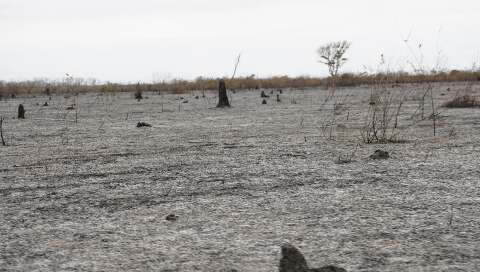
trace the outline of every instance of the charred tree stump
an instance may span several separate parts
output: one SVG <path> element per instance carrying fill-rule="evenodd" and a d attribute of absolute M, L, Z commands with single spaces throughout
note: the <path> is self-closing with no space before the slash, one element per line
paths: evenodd
<path fill-rule="evenodd" d="M 140 101 L 142 98 L 143 100 L 142 89 L 140 85 L 140 83 L 137 83 L 136 87 L 135 88 L 136 90 L 134 96 L 137 101 Z"/>
<path fill-rule="evenodd" d="M 23 105 L 21 103 L 18 108 L 18 119 L 25 119 L 25 110 Z"/>
<path fill-rule="evenodd" d="M 3 122 L 4 118 L 2 117 L 0 117 L 0 135 L 1 141 L 3 146 L 6 146 L 6 143 L 3 136 Z"/>
<path fill-rule="evenodd" d="M 222 79 L 220 80 L 219 81 L 219 90 L 218 88 L 219 94 L 218 93 L 219 100 L 217 106 L 219 108 L 230 107 L 230 105 L 227 94 L 226 85 L 225 81 Z"/>

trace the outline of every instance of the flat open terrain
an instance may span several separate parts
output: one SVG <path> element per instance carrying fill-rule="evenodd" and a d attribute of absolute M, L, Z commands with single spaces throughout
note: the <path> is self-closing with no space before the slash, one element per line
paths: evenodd
<path fill-rule="evenodd" d="M 3 128 L 8 146 L 0 147 L 0 271 L 231 271 L 277 271 L 281 244 L 288 241 L 300 248 L 312 267 L 334 264 L 352 271 L 480 271 L 480 108 L 453 109 L 437 108 L 439 114 L 434 137 L 430 96 L 425 102 L 425 120 L 420 119 L 418 107 L 425 85 L 407 85 L 390 89 L 394 93 L 406 96 L 399 118 L 400 144 L 362 144 L 360 133 L 369 106 L 370 88 L 340 89 L 335 102 L 341 102 L 334 114 L 332 101 L 324 105 L 325 90 L 287 90 L 280 94 L 281 102 L 277 104 L 274 92 L 267 105 L 261 105 L 260 90 L 230 93 L 232 109 L 215 109 L 216 93 L 166 94 L 143 93 L 149 98 L 137 102 L 131 93 L 104 94 L 92 93 L 76 96 L 52 95 L 23 96 L 0 102 L 0 115 L 6 117 Z M 465 83 L 434 85 L 435 105 L 439 106 L 467 88 Z M 377 149 L 387 150 L 392 157 L 387 160 L 373 160 L 368 157 Z M 25 120 L 16 120 L 17 105 L 23 103 L 27 111 Z M 340 155 L 346 157 L 353 154 L 352 163 L 336 163 Z M 139 121 L 150 123 L 152 127 L 135 128 Z M 178 215 L 177 221 L 164 220 L 168 214 Z M 473 85 L 471 92 L 480 95 L 480 85 Z M 74 102 L 76 110 L 65 110 Z"/>

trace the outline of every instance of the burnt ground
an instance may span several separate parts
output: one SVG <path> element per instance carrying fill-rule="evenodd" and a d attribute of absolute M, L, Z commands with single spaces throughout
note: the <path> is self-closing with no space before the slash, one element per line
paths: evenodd
<path fill-rule="evenodd" d="M 333 101 L 324 104 L 325 90 L 288 90 L 280 94 L 281 102 L 275 102 L 275 92 L 263 106 L 259 90 L 230 93 L 232 109 L 215 109 L 216 93 L 166 94 L 145 93 L 148 98 L 137 102 L 130 93 L 107 94 L 92 93 L 75 96 L 27 96 L 0 102 L 0 115 L 6 117 L 3 130 L 8 146 L 0 148 L 0 271 L 230 271 L 277 271 L 281 243 L 289 242 L 299 247 L 313 267 L 334 264 L 352 271 L 480 271 L 480 146 L 480 108 L 447 109 L 438 106 L 461 92 L 480 94 L 480 85 L 455 84 L 434 84 L 434 103 L 437 107 L 436 132 L 434 137 L 431 116 L 431 101 L 427 99 L 423 121 L 418 108 L 425 85 L 405 85 L 388 89 L 406 98 L 399 115 L 399 143 L 379 144 L 363 144 L 360 135 L 372 90 L 368 88 L 341 89 Z M 373 160 L 368 157 L 377 149 L 388 151 L 391 157 L 387 160 Z M 27 110 L 25 120 L 15 120 L 16 108 L 22 102 Z M 340 156 L 353 158 L 350 163 L 336 163 Z M 152 127 L 136 128 L 137 122 L 148 122 Z M 178 215 L 177 221 L 164 220 L 168 214 Z M 76 104 L 73 110 L 65 109 L 72 104 Z"/>

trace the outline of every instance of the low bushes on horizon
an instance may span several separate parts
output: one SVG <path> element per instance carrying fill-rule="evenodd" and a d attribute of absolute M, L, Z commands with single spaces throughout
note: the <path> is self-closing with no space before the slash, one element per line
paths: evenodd
<path fill-rule="evenodd" d="M 136 92 L 140 90 L 144 92 L 173 93 L 182 93 L 194 91 L 217 90 L 218 79 L 212 78 L 199 77 L 194 80 L 182 80 L 178 79 L 153 83 L 127 84 L 111 83 L 97 84 L 95 81 L 78 79 L 72 85 L 65 82 L 60 82 L 44 80 L 13 82 L 0 81 L 0 94 L 4 97 L 8 97 L 12 94 L 28 94 L 45 93 L 47 88 L 49 93 L 66 93 L 71 92 L 80 93 L 97 91 L 106 92 Z M 412 74 L 405 72 L 399 72 L 372 74 L 359 74 L 347 73 L 341 74 L 337 80 L 336 85 L 340 87 L 350 87 L 382 83 L 395 84 L 437 82 L 480 81 L 480 71 L 467 71 L 453 70 L 449 72 L 433 72 L 426 74 Z M 329 79 L 305 76 L 294 77 L 284 76 L 277 76 L 266 78 L 257 78 L 254 75 L 246 77 L 241 77 L 233 79 L 225 78 L 228 89 L 233 90 L 260 89 L 275 89 L 294 88 L 292 89 L 327 87 Z"/>

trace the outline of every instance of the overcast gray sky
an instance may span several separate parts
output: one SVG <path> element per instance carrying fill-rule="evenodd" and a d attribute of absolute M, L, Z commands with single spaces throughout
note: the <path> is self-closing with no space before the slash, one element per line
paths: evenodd
<path fill-rule="evenodd" d="M 165 80 L 175 78 L 215 77 L 232 74 L 237 53 L 243 52 L 238 74 L 263 76 L 280 75 L 300 75 L 323 76 L 327 70 L 319 64 L 316 49 L 326 42 L 347 39 L 353 43 L 348 55 L 350 60 L 343 70 L 352 72 L 377 71 L 381 53 L 390 69 L 408 69 L 411 62 L 429 67 L 439 66 L 447 68 L 467 68 L 480 58 L 480 32 L 479 28 L 480 4 L 479 0 L 406 0 L 400 1 L 378 0 L 255 0 L 71 0 L 0 0 L 0 80 L 41 78 L 61 79 L 67 72 L 77 77 L 124 82 Z"/>

